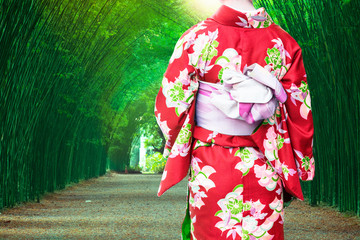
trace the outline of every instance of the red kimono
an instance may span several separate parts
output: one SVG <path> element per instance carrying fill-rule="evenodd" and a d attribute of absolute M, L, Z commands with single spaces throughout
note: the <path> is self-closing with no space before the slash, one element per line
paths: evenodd
<path fill-rule="evenodd" d="M 158 196 L 187 176 L 190 168 L 187 222 L 183 223 L 183 238 L 203 240 L 236 239 L 283 239 L 283 190 L 299 199 L 304 200 L 299 180 L 312 180 L 314 176 L 313 141 L 313 125 L 309 91 L 300 47 L 292 37 L 272 21 L 263 7 L 253 11 L 240 12 L 223 5 L 213 16 L 197 24 L 184 33 L 176 45 L 156 100 L 155 115 L 166 139 L 164 157 L 168 158 L 159 189 Z M 248 136 L 235 136 L 223 134 L 197 126 L 195 119 L 196 100 L 200 81 L 222 84 L 224 70 L 228 69 L 239 72 L 255 62 L 267 70 L 280 81 L 287 94 L 287 100 L 283 103 L 279 103 L 273 116 L 265 120 Z"/>

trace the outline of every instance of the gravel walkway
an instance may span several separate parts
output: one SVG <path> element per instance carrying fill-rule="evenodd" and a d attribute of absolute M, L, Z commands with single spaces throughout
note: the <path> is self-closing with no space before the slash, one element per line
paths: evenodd
<path fill-rule="evenodd" d="M 60 191 L 46 195 L 39 203 L 27 203 L 12 209 L 4 210 L 0 216 L 0 239 L 124 239 L 175 240 L 180 239 L 181 223 L 185 213 L 186 187 L 186 181 L 182 182 L 167 192 L 160 199 L 156 195 L 161 175 L 142 175 L 109 173 L 102 177 L 85 181 Z M 312 240 L 317 239 L 355 239 L 360 240 L 360 219 L 355 217 L 346 217 L 329 207 L 311 207 L 301 201 L 294 201 L 285 213 L 285 218 L 286 239 Z"/>

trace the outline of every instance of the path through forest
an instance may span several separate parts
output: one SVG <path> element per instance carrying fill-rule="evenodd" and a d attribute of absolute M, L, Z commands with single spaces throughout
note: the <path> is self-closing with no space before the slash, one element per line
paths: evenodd
<path fill-rule="evenodd" d="M 12 209 L 3 210 L 0 216 L 0 239 L 120 239 L 175 240 L 179 239 L 181 223 L 185 213 L 186 181 L 182 182 L 166 193 L 159 199 L 156 194 L 161 175 L 148 175 L 108 173 L 104 176 L 96 179 L 91 179 L 57 192 L 48 194 L 38 203 L 27 203 Z M 329 207 L 310 207 L 305 202 L 294 201 L 285 213 L 285 236 L 286 240 L 299 239 L 303 240 L 332 239 L 355 239 L 360 240 L 360 220 L 356 217 L 347 217 Z"/>

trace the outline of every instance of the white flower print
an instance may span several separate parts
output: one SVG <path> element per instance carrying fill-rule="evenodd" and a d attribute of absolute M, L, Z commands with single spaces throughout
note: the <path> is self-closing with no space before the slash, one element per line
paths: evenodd
<path fill-rule="evenodd" d="M 198 86 L 198 82 L 190 80 L 189 72 L 187 68 L 183 69 L 185 70 L 181 70 L 179 75 L 174 82 L 169 81 L 166 77 L 163 78 L 162 85 L 162 92 L 166 99 L 166 104 L 168 108 L 174 107 L 175 111 L 178 116 L 187 110 L 194 98 L 194 93 Z"/>
<path fill-rule="evenodd" d="M 260 186 L 264 187 L 269 191 L 273 191 L 276 187 L 278 183 L 279 179 L 279 177 L 276 173 L 274 169 L 269 165 L 267 164 L 265 164 L 261 166 L 257 165 L 255 165 L 254 170 L 256 177 L 257 178 L 259 178 L 258 182 Z"/>
<path fill-rule="evenodd" d="M 296 172 L 297 174 L 297 171 L 293 169 L 288 167 L 287 165 L 283 164 L 282 165 L 282 166 L 280 174 L 282 173 L 287 181 L 288 179 L 289 174 L 291 176 L 293 176 Z"/>
<path fill-rule="evenodd" d="M 235 166 L 235 169 L 239 170 L 243 173 L 244 177 L 249 171 L 249 169 L 253 167 L 255 160 L 264 156 L 259 152 L 254 149 L 255 148 L 241 147 L 240 149 L 235 152 L 235 156 L 236 156 L 240 157 L 241 161 Z"/>
<path fill-rule="evenodd" d="M 302 81 L 300 86 L 298 88 L 293 82 L 290 88 L 290 89 L 285 90 L 290 93 L 292 102 L 295 106 L 297 105 L 296 101 L 300 102 L 301 103 L 300 110 L 300 114 L 302 118 L 307 119 L 308 116 L 311 110 L 311 100 L 309 92 L 308 85 L 305 81 Z"/>
<path fill-rule="evenodd" d="M 286 62 L 286 58 L 292 59 L 291 58 L 291 57 L 287 50 L 285 50 L 285 48 L 281 39 L 279 38 L 278 38 L 271 41 L 275 43 L 272 49 L 268 48 L 267 53 L 267 55 L 264 60 L 267 64 L 267 65 L 263 67 L 268 70 L 270 72 L 280 80 L 281 80 L 288 70 L 291 65 L 291 63 L 287 64 Z"/>
<path fill-rule="evenodd" d="M 219 79 L 222 80 L 222 76 L 224 71 L 227 69 L 232 70 L 237 72 L 241 72 L 241 70 L 240 70 L 242 58 L 235 49 L 231 48 L 227 48 L 223 53 L 223 55 L 218 58 L 215 63 L 216 65 L 220 65 L 222 68 L 219 73 Z"/>
<path fill-rule="evenodd" d="M 175 46 L 174 51 L 170 59 L 170 64 L 173 63 L 174 60 L 181 58 L 182 55 L 185 49 L 186 50 L 194 43 L 196 36 L 196 32 L 198 31 L 206 28 L 207 27 L 203 26 L 204 22 L 201 22 L 191 30 L 188 33 L 178 40 Z"/>
<path fill-rule="evenodd" d="M 250 201 L 243 202 L 243 185 L 237 185 L 233 191 L 227 194 L 225 198 L 219 200 L 218 205 L 221 209 L 214 215 L 222 219 L 214 225 L 223 232 L 227 232 L 226 237 L 232 237 L 234 240 L 238 235 L 243 239 L 251 240 L 254 239 L 271 239 L 274 237 L 267 232 L 273 227 L 274 222 L 281 216 L 283 207 L 282 200 L 275 198 L 273 202 L 268 205 L 274 212 L 270 214 L 263 212 L 266 206 L 265 204 L 262 204 L 260 200 L 254 202 L 250 200 Z M 260 220 L 265 220 L 262 224 L 259 224 Z M 247 212 L 246 216 L 243 216 L 244 212 Z"/>
<path fill-rule="evenodd" d="M 159 126 L 166 140 L 168 140 L 170 137 L 170 129 L 167 124 L 167 121 L 161 121 L 161 113 L 160 113 L 156 115 L 156 119 Z"/>
<path fill-rule="evenodd" d="M 210 166 L 204 166 L 200 169 L 199 163 L 203 163 L 202 162 L 199 158 L 195 157 L 193 157 L 191 161 L 191 176 L 189 180 L 189 186 L 191 190 L 192 194 L 190 194 L 189 203 L 190 203 L 192 207 L 199 208 L 199 209 L 204 205 L 203 198 L 206 198 L 207 196 L 205 192 L 214 187 L 215 187 L 215 183 L 210 179 L 210 175 L 211 175 L 216 172 L 214 168 Z M 206 190 L 200 190 L 202 186 Z"/>
<path fill-rule="evenodd" d="M 213 32 L 208 32 L 207 34 L 205 33 L 198 35 L 194 42 L 193 48 L 194 52 L 190 54 L 189 55 L 189 65 L 191 65 L 200 70 L 200 76 L 205 76 L 203 75 L 212 69 L 213 65 L 210 65 L 211 60 L 218 54 L 217 48 L 219 44 L 220 43 L 215 40 L 218 38 L 218 31 L 217 29 Z"/>

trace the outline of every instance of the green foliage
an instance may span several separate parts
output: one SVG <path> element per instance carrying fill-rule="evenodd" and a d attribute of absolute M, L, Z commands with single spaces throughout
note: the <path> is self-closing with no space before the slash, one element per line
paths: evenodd
<path fill-rule="evenodd" d="M 128 174 L 129 173 L 141 173 L 143 169 L 138 165 L 137 166 L 131 167 L 132 166 L 127 167 Z"/>
<path fill-rule="evenodd" d="M 163 172 L 166 163 L 166 159 L 162 156 L 162 154 L 157 152 L 146 156 L 146 167 L 145 165 L 146 170 L 152 172 L 159 173 Z"/>
<path fill-rule="evenodd" d="M 312 107 L 315 127 L 314 150 L 316 165 L 316 172 L 314 181 L 303 184 L 304 191 L 312 204 L 316 204 L 321 201 L 338 206 L 341 211 L 350 210 L 360 215 L 360 181 L 358 176 L 360 167 L 360 153 L 359 149 L 360 143 L 360 96 L 359 92 L 360 88 L 358 77 L 360 73 L 360 51 L 358 47 L 360 36 L 359 28 L 360 24 L 357 15 L 360 5 L 360 1 L 321 1 L 311 0 L 285 1 L 257 0 L 258 6 L 265 6 L 274 20 L 294 37 L 303 49 L 304 62 L 307 73 L 310 90 L 312 94 Z"/>
<path fill-rule="evenodd" d="M 0 0 L 0 93 L 1 130 L 0 135 L 0 208 L 12 206 L 18 202 L 37 199 L 44 193 L 63 187 L 69 183 L 104 174 L 108 165 L 122 171 L 129 163 L 129 156 L 132 139 L 140 126 L 141 115 L 148 111 L 148 106 L 139 100 L 152 84 L 161 81 L 161 73 L 166 66 L 176 40 L 189 21 L 181 12 L 180 1 L 100 0 L 79 1 L 71 0 L 38 0 Z"/>
<path fill-rule="evenodd" d="M 123 171 L 130 162 L 131 145 L 141 133 L 148 137 L 146 144 L 151 150 L 150 155 L 157 172 L 162 169 L 163 160 L 160 156 L 164 142 L 153 115 L 154 100 L 174 46 L 181 34 L 192 25 L 206 16 L 195 8 L 191 10 L 184 8 L 192 5 L 192 1 L 168 0 L 76 0 L 21 0 L 0 0 L 0 113 L 0 208 L 24 201 L 38 199 L 45 192 L 64 187 L 68 183 L 104 174 L 108 165 L 115 170 Z M 297 0 L 293 1 L 258 0 L 256 4 L 265 6 L 275 20 L 297 40 L 303 49 L 305 65 L 312 94 L 315 129 L 315 154 L 317 165 L 315 181 L 304 185 L 304 189 L 312 204 L 322 201 L 339 206 L 341 211 L 351 210 L 360 215 L 360 180 L 357 176 L 360 166 L 358 146 L 360 146 L 360 101 L 358 76 L 360 72 L 359 35 L 359 23 L 355 10 L 360 8 L 358 0 L 334 1 Z"/>

